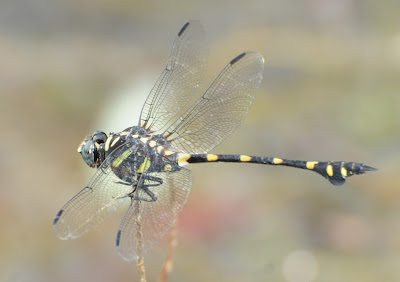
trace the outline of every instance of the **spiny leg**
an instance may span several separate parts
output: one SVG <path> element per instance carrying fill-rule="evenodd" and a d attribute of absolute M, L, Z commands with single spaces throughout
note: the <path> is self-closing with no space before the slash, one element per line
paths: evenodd
<path fill-rule="evenodd" d="M 134 200 L 144 201 L 149 202 L 153 202 L 157 200 L 157 196 L 148 188 L 151 187 L 155 187 L 159 186 L 163 183 L 162 179 L 157 177 L 145 174 L 142 174 L 138 182 L 138 184 L 136 188 L 131 194 L 131 198 Z M 138 191 L 139 192 L 142 191 L 150 197 L 151 198 L 146 198 L 138 195 Z M 156 182 L 155 183 L 149 184 L 150 183 L 145 184 L 146 179 L 148 181 Z"/>

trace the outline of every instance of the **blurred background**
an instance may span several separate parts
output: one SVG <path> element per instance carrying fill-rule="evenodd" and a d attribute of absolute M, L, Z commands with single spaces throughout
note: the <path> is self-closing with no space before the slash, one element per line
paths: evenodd
<path fill-rule="evenodd" d="M 59 241 L 51 230 L 52 220 L 63 204 L 84 187 L 94 171 L 87 167 L 76 150 L 81 141 L 95 130 L 120 131 L 137 123 L 141 106 L 164 66 L 175 36 L 188 19 L 199 19 L 205 25 L 210 51 L 205 87 L 233 57 L 245 50 L 257 51 L 266 58 L 264 78 L 251 110 L 241 127 L 213 152 L 250 154 L 312 160 L 341 160 L 362 162 L 377 167 L 380 171 L 352 177 L 343 187 L 335 187 L 318 175 L 288 168 L 232 164 L 212 164 L 191 166 L 195 176 L 192 193 L 179 223 L 179 240 L 171 281 L 400 281 L 400 191 L 398 174 L 400 129 L 400 1 L 351 0 L 143 1 L 101 1 L 0 0 L 0 168 L 0 281 L 137 281 L 136 266 L 121 259 L 115 250 L 115 236 L 124 210 L 93 231 L 76 241 Z M 167 248 L 166 239 L 145 257 L 149 282 L 158 279 Z"/>

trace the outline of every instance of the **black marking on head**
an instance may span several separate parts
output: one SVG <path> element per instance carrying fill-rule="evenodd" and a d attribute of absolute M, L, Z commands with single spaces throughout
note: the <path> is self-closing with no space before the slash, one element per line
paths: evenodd
<path fill-rule="evenodd" d="M 53 225 L 56 225 L 64 211 L 65 210 L 60 210 L 57 214 L 53 222 Z"/>
<path fill-rule="evenodd" d="M 187 28 L 189 26 L 190 22 L 189 22 L 185 23 L 185 24 L 181 29 L 178 34 L 179 37 L 182 35 Z"/>
<path fill-rule="evenodd" d="M 119 229 L 117 234 L 116 241 L 116 246 L 118 247 L 120 243 L 120 240 L 122 231 L 120 230 Z"/>
<path fill-rule="evenodd" d="M 230 65 L 232 65 L 236 63 L 246 55 L 246 52 L 244 52 L 237 56 L 233 59 L 230 61 Z"/>

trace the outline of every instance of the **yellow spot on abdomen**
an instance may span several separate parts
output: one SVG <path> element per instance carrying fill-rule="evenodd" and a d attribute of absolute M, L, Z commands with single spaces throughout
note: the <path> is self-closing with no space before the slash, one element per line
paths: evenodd
<path fill-rule="evenodd" d="M 332 165 L 328 165 L 326 169 L 326 171 L 328 175 L 329 176 L 333 176 L 333 174 L 334 174 Z"/>
<path fill-rule="evenodd" d="M 142 163 L 137 171 L 138 173 L 142 173 L 146 171 L 150 168 L 151 164 L 151 163 L 150 159 L 146 157 Z"/>
<path fill-rule="evenodd" d="M 316 161 L 310 161 L 306 163 L 307 170 L 308 169 L 312 170 L 314 169 L 316 164 L 318 164 L 318 162 Z"/>
<path fill-rule="evenodd" d="M 252 157 L 245 155 L 240 155 L 240 161 L 243 162 L 250 162 L 252 159 Z"/>
<path fill-rule="evenodd" d="M 273 161 L 274 164 L 280 164 L 284 162 L 284 160 L 279 158 L 274 158 Z"/>
<path fill-rule="evenodd" d="M 207 154 L 207 161 L 213 162 L 211 161 L 217 161 L 219 157 L 217 156 L 219 155 L 211 154 Z"/>
<path fill-rule="evenodd" d="M 342 177 L 347 177 L 347 169 L 343 167 L 341 167 L 341 171 Z"/>
<path fill-rule="evenodd" d="M 186 162 L 190 159 L 191 155 L 190 154 L 182 153 L 178 153 L 177 159 L 178 161 L 178 165 L 183 166 L 188 164 L 188 162 Z"/>

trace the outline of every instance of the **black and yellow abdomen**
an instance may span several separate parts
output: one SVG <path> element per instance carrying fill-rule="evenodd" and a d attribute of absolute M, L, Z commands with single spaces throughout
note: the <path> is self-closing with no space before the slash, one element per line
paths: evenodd
<path fill-rule="evenodd" d="M 316 172 L 329 180 L 334 185 L 338 186 L 344 184 L 347 178 L 353 175 L 363 174 L 368 171 L 373 171 L 377 169 L 360 163 L 339 161 L 331 162 L 306 161 L 298 160 L 292 160 L 273 157 L 252 156 L 244 155 L 213 154 L 212 154 L 178 154 L 178 162 L 181 166 L 194 163 L 219 162 L 226 162 L 249 163 L 271 165 L 285 166 L 309 170 Z"/>

